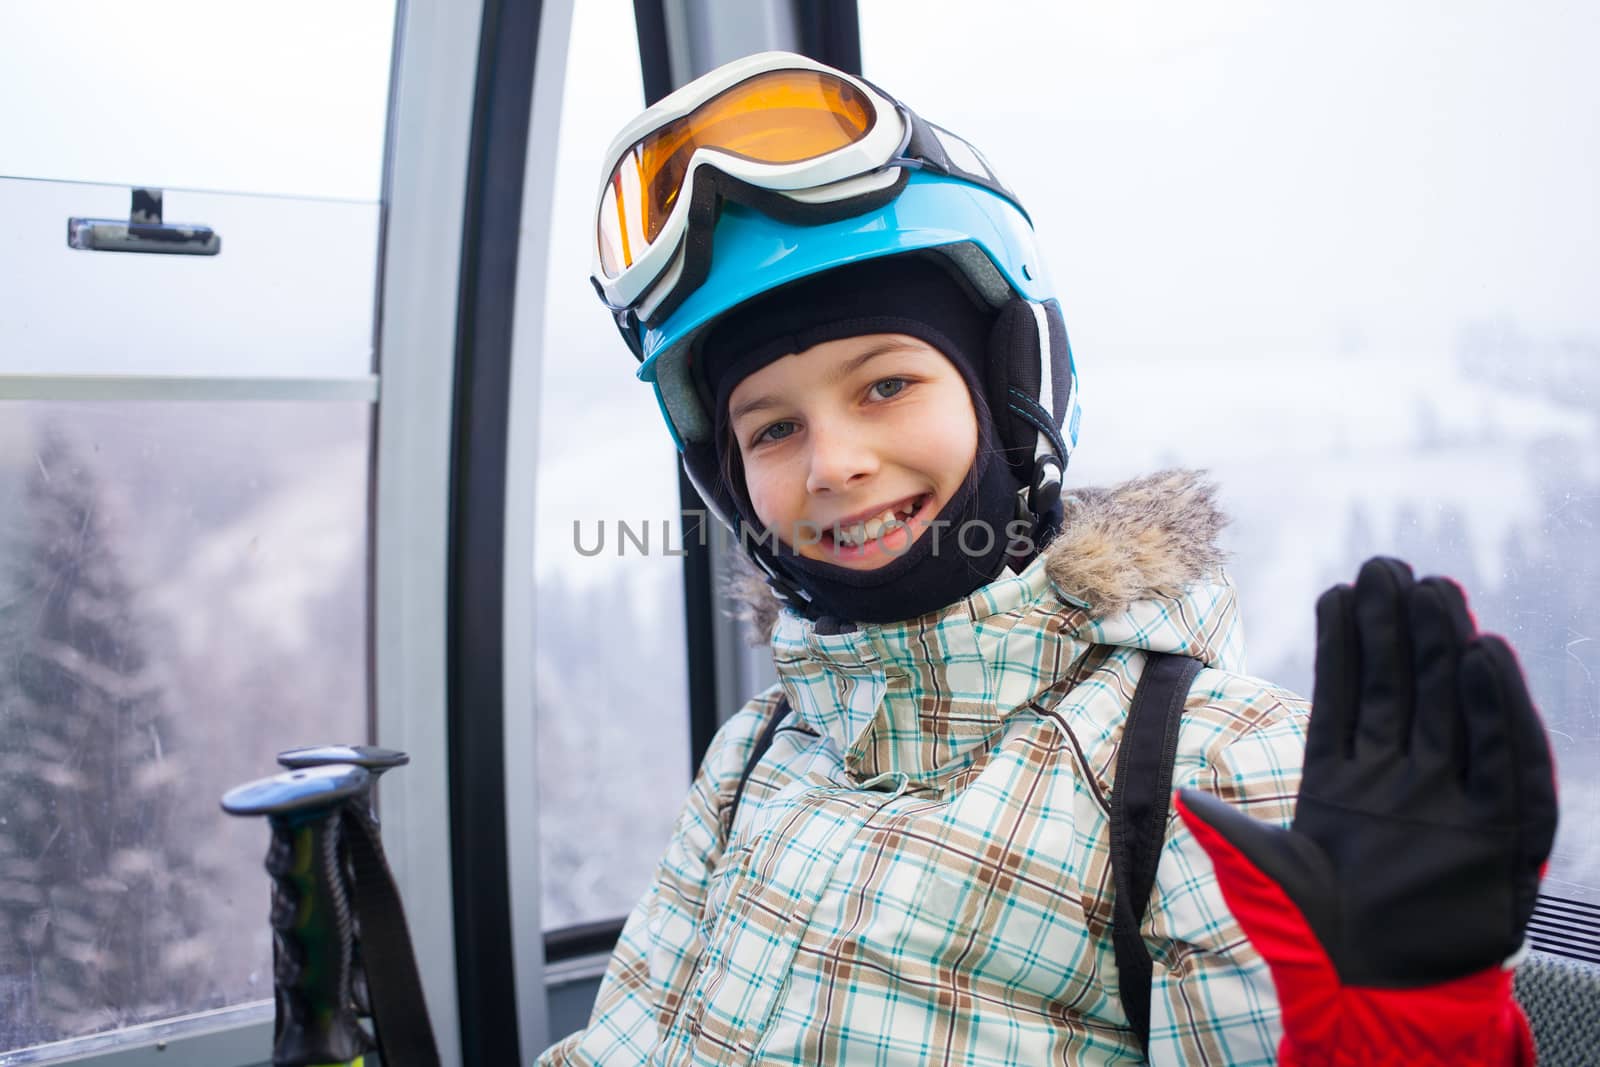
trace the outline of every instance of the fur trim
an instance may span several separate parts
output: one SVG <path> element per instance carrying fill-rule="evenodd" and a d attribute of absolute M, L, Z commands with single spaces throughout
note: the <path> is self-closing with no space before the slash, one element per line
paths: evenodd
<path fill-rule="evenodd" d="M 748 644 L 752 647 L 759 647 L 770 642 L 781 610 L 781 604 L 768 583 L 765 575 L 743 551 L 733 551 L 731 572 L 723 585 L 722 593 L 733 603 L 733 610 L 727 614 L 745 624 Z"/>
<path fill-rule="evenodd" d="M 1175 594 L 1179 589 L 1216 573 L 1226 560 L 1217 540 L 1227 521 L 1215 502 L 1215 486 L 1198 471 L 1167 470 L 1126 482 L 1107 490 L 1085 489 L 1066 495 L 1067 515 L 1063 531 L 1045 549 L 1047 575 L 1063 594 L 1087 603 L 1096 617 L 1117 613 L 1138 600 Z"/>
<path fill-rule="evenodd" d="M 1082 489 L 1066 494 L 1064 530 L 1044 548 L 1047 576 L 1062 594 L 1089 605 L 1095 618 L 1115 614 L 1138 600 L 1172 595 L 1185 586 L 1216 574 L 1227 558 L 1217 542 L 1228 520 L 1215 502 L 1216 488 L 1201 471 L 1165 470 L 1106 489 Z M 737 605 L 732 615 L 750 625 L 753 645 L 770 641 L 781 607 L 759 570 L 740 553 L 724 591 Z"/>

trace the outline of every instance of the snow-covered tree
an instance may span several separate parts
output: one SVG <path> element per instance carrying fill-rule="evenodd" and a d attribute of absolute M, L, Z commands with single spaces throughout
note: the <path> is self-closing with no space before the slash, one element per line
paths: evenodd
<path fill-rule="evenodd" d="M 7 595 L 0 599 L 0 1002 L 10 1047 L 111 1028 L 198 1006 L 204 953 L 194 908 L 186 906 L 196 869 L 189 858 L 196 844 L 173 819 L 184 766 L 173 744 L 161 673 L 148 649 L 152 636 L 125 575 L 94 473 L 62 433 L 46 429 L 26 474 L 0 555 Z"/>

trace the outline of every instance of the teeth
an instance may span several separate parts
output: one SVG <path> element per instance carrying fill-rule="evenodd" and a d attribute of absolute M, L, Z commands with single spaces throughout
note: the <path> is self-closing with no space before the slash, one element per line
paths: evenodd
<path fill-rule="evenodd" d="M 863 522 L 840 528 L 836 532 L 836 541 L 852 548 L 881 537 L 885 534 L 906 525 L 901 515 L 895 509 L 886 509 L 883 513 Z M 914 508 L 905 508 L 904 512 L 906 517 L 913 513 Z"/>

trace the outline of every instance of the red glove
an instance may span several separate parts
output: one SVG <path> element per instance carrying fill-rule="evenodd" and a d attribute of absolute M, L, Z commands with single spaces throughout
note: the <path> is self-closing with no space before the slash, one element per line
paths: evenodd
<path fill-rule="evenodd" d="M 1362 567 L 1356 585 L 1331 588 L 1317 603 L 1318 638 L 1312 712 L 1295 820 L 1288 831 L 1256 821 L 1209 794 L 1183 789 L 1177 808 L 1214 863 L 1224 898 L 1274 975 L 1285 1030 L 1278 1054 L 1283 1067 L 1326 1065 L 1492 1067 L 1534 1064 L 1532 1040 L 1503 963 L 1521 948 L 1556 825 L 1555 785 L 1548 745 L 1514 655 L 1499 637 L 1478 636 L 1459 588 L 1442 578 L 1417 581 L 1400 561 L 1374 558 Z"/>

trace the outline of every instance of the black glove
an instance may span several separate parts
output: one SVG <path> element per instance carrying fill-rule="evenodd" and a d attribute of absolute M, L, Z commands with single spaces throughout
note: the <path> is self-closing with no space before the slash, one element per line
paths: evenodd
<path fill-rule="evenodd" d="M 1478 635 L 1459 588 L 1441 577 L 1415 582 L 1406 564 L 1381 557 L 1364 564 L 1354 589 L 1339 585 L 1319 599 L 1316 674 L 1301 790 L 1291 831 L 1256 822 L 1211 795 L 1184 789 L 1178 809 L 1212 857 L 1230 907 L 1273 970 L 1286 1021 L 1283 1062 L 1321 1062 L 1327 1041 L 1339 1042 L 1360 1061 L 1506 1063 L 1527 1039 L 1501 966 L 1522 944 L 1555 831 L 1556 807 L 1550 751 L 1512 650 L 1499 637 Z"/>

